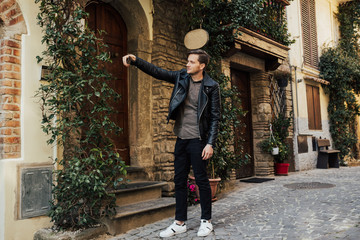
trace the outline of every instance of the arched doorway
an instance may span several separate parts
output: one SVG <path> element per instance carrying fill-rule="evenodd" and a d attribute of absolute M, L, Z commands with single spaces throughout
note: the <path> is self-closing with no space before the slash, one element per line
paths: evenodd
<path fill-rule="evenodd" d="M 107 33 L 102 36 L 104 41 L 108 46 L 109 53 L 110 51 L 112 63 L 110 63 L 105 66 L 108 72 L 109 72 L 115 77 L 111 82 L 112 87 L 121 95 L 121 99 L 118 101 L 113 103 L 115 108 L 118 112 L 114 118 L 114 120 L 123 130 L 121 134 L 112 136 L 116 146 L 119 150 L 119 153 L 128 166 L 130 164 L 129 151 L 128 111 L 128 93 L 127 70 L 122 63 L 122 56 L 127 53 L 127 31 L 125 23 L 119 13 L 111 6 L 108 4 L 95 2 L 97 3 L 92 3 L 87 6 L 86 11 L 90 14 L 89 19 L 89 27 L 96 31 L 103 30 Z"/>

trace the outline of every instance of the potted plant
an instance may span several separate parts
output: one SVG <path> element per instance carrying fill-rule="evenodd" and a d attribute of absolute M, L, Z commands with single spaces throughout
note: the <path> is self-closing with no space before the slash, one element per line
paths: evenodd
<path fill-rule="evenodd" d="M 273 155 L 275 164 L 275 175 L 288 175 L 289 164 L 284 162 L 288 157 L 290 148 L 285 139 L 289 136 L 288 130 L 291 124 L 291 116 L 287 117 L 282 112 L 271 122 L 272 130 L 271 137 L 261 142 L 260 145 L 261 149 L 265 152 L 270 153 Z M 276 146 L 278 149 L 278 154 L 273 154 L 274 150 Z"/>
<path fill-rule="evenodd" d="M 280 113 L 272 122 L 273 134 L 279 141 L 281 144 L 279 147 L 279 154 L 278 156 L 274 156 L 275 164 L 275 173 L 278 175 L 288 175 L 288 172 L 289 164 L 284 162 L 288 158 L 290 151 L 289 145 L 286 141 L 286 139 L 289 135 L 289 128 L 291 124 L 291 117 L 292 113 L 290 113 L 288 117 L 284 113 Z"/>
<path fill-rule="evenodd" d="M 290 77 L 291 76 L 289 72 L 279 71 L 275 71 L 274 73 L 274 77 L 277 82 L 279 87 L 282 88 L 284 88 L 288 85 L 288 81 Z"/>
<path fill-rule="evenodd" d="M 217 200 L 216 195 L 218 187 L 218 185 L 221 180 L 221 178 L 216 176 L 215 169 L 215 165 L 214 161 L 210 160 L 208 167 L 209 175 L 209 182 L 210 184 L 212 201 L 216 201 Z M 190 190 L 190 192 L 196 192 L 195 193 L 196 197 L 195 199 L 199 200 L 200 198 L 199 188 L 198 187 L 195 182 L 195 177 L 194 177 L 190 175 L 189 178 L 188 186 L 188 190 Z M 188 191 L 188 200 L 191 201 L 193 197 L 191 193 L 190 196 Z M 193 184 L 195 187 L 194 191 L 193 190 Z"/>

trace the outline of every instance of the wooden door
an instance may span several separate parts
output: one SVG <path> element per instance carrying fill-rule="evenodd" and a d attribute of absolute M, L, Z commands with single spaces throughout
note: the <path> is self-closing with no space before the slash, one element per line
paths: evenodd
<path fill-rule="evenodd" d="M 123 66 L 122 61 L 122 56 L 127 54 L 127 31 L 125 23 L 117 11 L 108 4 L 96 2 L 89 5 L 86 9 L 89 14 L 89 27 L 96 31 L 100 30 L 104 30 L 105 32 L 102 37 L 108 46 L 109 53 L 110 51 L 112 63 L 108 63 L 105 67 L 107 71 L 111 73 L 114 78 L 110 82 L 111 87 L 115 89 L 121 96 L 121 100 L 110 102 L 118 112 L 110 117 L 122 128 L 122 132 L 119 134 L 110 136 L 114 141 L 115 145 L 124 161 L 129 165 L 129 144 L 128 121 L 128 95 L 127 72 L 126 67 Z"/>
<path fill-rule="evenodd" d="M 248 163 L 240 167 L 240 169 L 236 169 L 236 174 L 237 178 L 250 177 L 254 175 L 254 170 L 253 147 L 252 127 L 251 102 L 250 78 L 249 73 L 241 71 L 235 69 L 231 69 L 231 76 L 232 84 L 237 87 L 240 94 L 241 104 L 242 109 L 248 113 L 244 117 L 240 117 L 239 120 L 243 123 L 245 123 L 245 126 L 235 129 L 235 137 L 238 138 L 240 137 L 246 140 L 242 143 L 244 144 L 243 149 L 245 153 L 249 154 L 251 158 Z"/>

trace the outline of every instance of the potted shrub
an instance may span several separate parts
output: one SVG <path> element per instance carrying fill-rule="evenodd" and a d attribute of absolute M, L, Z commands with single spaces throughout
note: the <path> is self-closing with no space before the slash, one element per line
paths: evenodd
<path fill-rule="evenodd" d="M 289 72 L 279 71 L 275 71 L 274 73 L 274 77 L 277 82 L 279 87 L 281 88 L 285 88 L 288 84 L 289 79 L 291 75 L 290 74 Z"/>
<path fill-rule="evenodd" d="M 289 136 L 288 130 L 291 124 L 291 116 L 287 117 L 282 112 L 271 122 L 272 130 L 272 136 L 265 140 L 260 143 L 260 146 L 263 151 L 269 153 L 273 155 L 275 164 L 275 175 L 288 175 L 289 164 L 284 162 L 288 157 L 290 148 L 285 139 Z M 278 146 L 278 154 L 273 154 L 274 148 Z"/>
<path fill-rule="evenodd" d="M 275 165 L 275 173 L 278 175 L 288 175 L 288 172 L 289 164 L 284 162 L 288 158 L 290 150 L 288 143 L 287 144 L 286 139 L 289 135 L 289 128 L 291 124 L 291 114 L 292 116 L 291 112 L 288 117 L 284 113 L 280 113 L 272 122 L 273 133 L 274 137 L 278 139 L 281 144 L 279 147 L 279 155 L 275 156 L 274 155 Z"/>
<path fill-rule="evenodd" d="M 269 138 L 261 142 L 260 145 L 261 148 L 264 152 L 272 154 L 274 159 L 275 165 L 275 174 L 278 175 L 286 175 L 288 174 L 288 170 L 289 164 L 284 162 L 287 158 L 288 157 L 289 149 L 288 145 L 284 142 L 280 141 L 278 137 L 273 137 L 275 138 Z"/>

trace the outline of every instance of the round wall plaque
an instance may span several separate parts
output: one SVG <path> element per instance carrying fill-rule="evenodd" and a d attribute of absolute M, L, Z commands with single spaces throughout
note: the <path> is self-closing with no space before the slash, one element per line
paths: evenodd
<path fill-rule="evenodd" d="M 203 29 L 194 29 L 196 30 L 189 31 L 185 36 L 184 40 L 184 44 L 186 48 L 191 50 L 194 49 L 199 49 L 206 45 L 209 39 L 209 35 L 207 31 Z"/>

